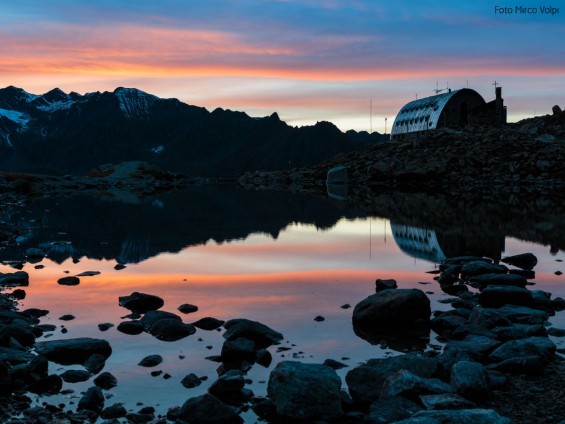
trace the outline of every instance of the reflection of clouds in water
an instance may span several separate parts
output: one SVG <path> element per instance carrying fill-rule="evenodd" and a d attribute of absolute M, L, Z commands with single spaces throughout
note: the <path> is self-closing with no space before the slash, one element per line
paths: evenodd
<path fill-rule="evenodd" d="M 405 253 L 413 257 L 437 263 L 445 260 L 446 257 L 440 245 L 434 230 L 391 223 L 391 228 L 394 239 L 400 249 Z"/>

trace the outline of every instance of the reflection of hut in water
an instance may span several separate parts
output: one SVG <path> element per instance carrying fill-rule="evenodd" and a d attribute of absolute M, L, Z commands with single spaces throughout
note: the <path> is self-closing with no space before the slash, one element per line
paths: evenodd
<path fill-rule="evenodd" d="M 409 226 L 396 224 L 391 223 L 391 228 L 394 239 L 397 244 L 402 251 L 410 256 L 434 262 L 440 262 L 447 259 L 440 246 L 434 230 Z"/>
<path fill-rule="evenodd" d="M 440 262 L 449 257 L 453 257 L 467 255 L 488 257 L 496 261 L 500 260 L 501 254 L 504 250 L 505 246 L 505 238 L 503 234 L 486 235 L 469 231 L 459 230 L 452 230 L 448 232 L 442 232 L 426 228 L 396 224 L 391 222 L 391 228 L 395 242 L 403 252 L 412 257 L 425 260 L 436 263 Z"/>

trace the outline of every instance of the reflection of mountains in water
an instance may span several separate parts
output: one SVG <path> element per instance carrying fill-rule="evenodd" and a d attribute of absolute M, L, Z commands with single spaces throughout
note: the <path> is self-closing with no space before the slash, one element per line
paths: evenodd
<path fill-rule="evenodd" d="M 505 238 L 504 234 L 497 234 L 487 237 L 486 236 L 480 237 L 474 234 L 466 234 L 461 230 L 453 230 L 449 232 L 443 232 L 428 228 L 424 228 L 399 224 L 391 223 L 391 228 L 394 239 L 401 250 L 408 255 L 415 258 L 437 263 L 444 261 L 446 258 L 465 255 L 480 256 L 486 256 L 499 261 L 504 250 Z"/>
<path fill-rule="evenodd" d="M 233 186 L 205 186 L 169 193 L 156 200 L 136 204 L 110 201 L 84 195 L 54 199 L 40 199 L 30 205 L 17 216 L 22 234 L 19 247 L 0 250 L 0 259 L 22 259 L 28 247 L 41 247 L 51 259 L 60 263 L 69 258 L 113 259 L 121 263 L 137 263 L 163 252 L 177 252 L 188 246 L 204 244 L 211 240 L 219 243 L 244 238 L 253 233 L 266 233 L 276 239 L 282 229 L 295 222 L 312 224 L 319 228 L 330 228 L 342 217 L 353 218 L 361 216 L 348 209 L 322 198 L 285 192 L 265 191 L 249 191 Z"/>

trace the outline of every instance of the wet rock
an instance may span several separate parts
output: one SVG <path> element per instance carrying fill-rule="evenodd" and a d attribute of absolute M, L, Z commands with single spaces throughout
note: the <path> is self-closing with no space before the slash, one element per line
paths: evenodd
<path fill-rule="evenodd" d="M 270 375 L 268 385 L 268 394 L 274 403 L 278 416 L 288 419 L 299 420 L 331 419 L 342 415 L 342 410 L 340 393 L 341 381 L 333 369 L 320 364 L 308 364 L 290 361 L 283 361 L 274 368 Z"/>
<path fill-rule="evenodd" d="M 496 311 L 507 319 L 515 323 L 529 324 L 532 325 L 539 324 L 543 324 L 548 318 L 548 313 L 544 311 L 529 308 L 521 306 L 507 305 L 499 308 Z"/>
<path fill-rule="evenodd" d="M 241 392 L 245 385 L 244 374 L 239 370 L 229 370 L 218 378 L 210 387 L 208 391 L 223 402 L 230 405 L 240 405 L 244 400 L 244 394 Z"/>
<path fill-rule="evenodd" d="M 60 376 L 62 380 L 68 383 L 74 383 L 86 381 L 93 375 L 90 372 L 82 370 L 68 370 L 63 372 Z"/>
<path fill-rule="evenodd" d="M 451 285 L 441 285 L 441 290 L 445 293 L 452 296 L 458 296 L 465 292 L 469 292 L 467 285 L 463 284 L 455 284 Z"/>
<path fill-rule="evenodd" d="M 132 413 L 128 413 L 126 416 L 128 423 L 137 424 L 146 424 L 152 422 L 155 418 L 153 414 Z"/>
<path fill-rule="evenodd" d="M 380 395 L 380 399 L 391 398 L 401 396 L 410 399 L 417 400 L 418 396 L 429 394 L 454 393 L 456 388 L 436 378 L 422 378 L 406 370 L 400 370 L 386 379 L 382 386 Z"/>
<path fill-rule="evenodd" d="M 475 276 L 470 279 L 471 282 L 477 284 L 481 289 L 489 285 L 510 286 L 525 287 L 527 284 L 527 279 L 521 275 L 511 274 L 485 274 L 483 275 Z"/>
<path fill-rule="evenodd" d="M 94 374 L 96 374 L 100 372 L 104 367 L 106 358 L 102 355 L 97 353 L 94 353 L 84 362 L 83 366 L 89 371 Z"/>
<path fill-rule="evenodd" d="M 564 329 L 552 327 L 547 331 L 548 333 L 548 334 L 554 337 L 565 337 L 565 329 Z"/>
<path fill-rule="evenodd" d="M 535 279 L 536 276 L 535 271 L 531 270 L 515 269 L 511 269 L 510 268 L 509 273 L 512 274 L 520 275 L 527 279 Z"/>
<path fill-rule="evenodd" d="M 536 356 L 545 361 L 550 361 L 554 358 L 556 350 L 555 344 L 550 340 L 544 337 L 529 337 L 529 338 L 518 340 L 511 340 L 504 343 L 489 355 L 489 362 L 499 362 L 513 358 L 521 358 L 527 356 Z"/>
<path fill-rule="evenodd" d="M 80 280 L 78 277 L 74 276 L 70 276 L 66 277 L 63 277 L 59 279 L 58 279 L 57 283 L 60 285 L 67 286 L 76 286 L 80 284 Z"/>
<path fill-rule="evenodd" d="M 542 337 L 547 337 L 548 332 L 543 325 L 513 324 L 509 326 L 502 326 L 493 328 L 492 331 L 496 334 L 497 338 L 504 341 L 516 339 L 520 339 L 537 336 Z"/>
<path fill-rule="evenodd" d="M 243 360 L 254 361 L 255 357 L 255 344 L 253 341 L 243 337 L 239 337 L 232 340 L 226 340 L 223 344 L 221 353 L 222 361 L 225 362 L 235 362 Z"/>
<path fill-rule="evenodd" d="M 270 352 L 268 350 L 264 349 L 260 349 L 256 351 L 256 353 L 255 362 L 260 365 L 264 367 L 269 367 L 272 361 L 272 356 Z"/>
<path fill-rule="evenodd" d="M 109 390 L 114 387 L 117 386 L 118 382 L 116 377 L 110 373 L 109 372 L 106 372 L 99 374 L 93 381 L 95 385 L 105 390 Z"/>
<path fill-rule="evenodd" d="M 99 331 L 106 331 L 111 328 L 114 327 L 114 324 L 110 323 L 102 323 L 98 324 Z"/>
<path fill-rule="evenodd" d="M 342 309 L 347 309 L 351 308 L 351 305 L 349 304 L 344 304 L 339 307 Z"/>
<path fill-rule="evenodd" d="M 446 393 L 447 394 L 429 395 L 424 395 L 420 396 L 420 401 L 426 410 L 449 410 L 460 409 L 475 408 L 476 406 L 474 403 L 458 395 Z"/>
<path fill-rule="evenodd" d="M 487 409 L 462 409 L 460 410 L 444 410 L 422 411 L 418 412 L 411 417 L 412 420 L 434 420 L 438 423 L 447 424 L 472 423 L 491 424 L 512 424 L 511 420 L 503 416 L 499 415 L 496 411 Z M 430 424 L 434 421 L 409 421 L 412 423 L 416 424 L 417 422 Z"/>
<path fill-rule="evenodd" d="M 11 348 L 4 347 L 0 347 L 0 362 L 5 362 L 14 365 L 19 364 L 26 363 L 30 361 L 34 358 L 34 355 L 25 351 Z"/>
<path fill-rule="evenodd" d="M 252 408 L 254 413 L 260 418 L 264 420 L 276 420 L 277 415 L 276 412 L 276 407 L 274 403 L 271 399 L 267 398 L 254 398 L 253 401 L 254 402 Z"/>
<path fill-rule="evenodd" d="M 325 318 L 322 316 L 319 315 L 315 317 L 314 320 L 314 321 L 318 322 L 322 322 L 325 321 Z"/>
<path fill-rule="evenodd" d="M 193 313 L 198 311 L 198 307 L 194 305 L 190 304 L 181 304 L 177 309 L 182 313 L 186 314 Z"/>
<path fill-rule="evenodd" d="M 530 376 L 540 376 L 544 374 L 545 363 L 544 362 L 539 355 L 525 355 L 527 356 L 516 357 L 507 359 L 494 364 L 490 364 L 486 367 L 488 371 L 495 371 L 507 374 L 524 374 Z"/>
<path fill-rule="evenodd" d="M 236 414 L 236 409 L 225 404 L 211 394 L 205 394 L 204 395 L 188 399 L 183 405 L 177 413 L 176 418 L 183 420 L 192 424 L 240 424 L 244 421 Z"/>
<path fill-rule="evenodd" d="M 479 294 L 479 303 L 485 307 L 496 308 L 507 304 L 530 307 L 535 303 L 531 292 L 525 288 L 513 286 L 505 286 L 489 285 Z"/>
<path fill-rule="evenodd" d="M 25 299 L 26 295 L 26 294 L 25 290 L 21 289 L 17 289 L 13 291 L 12 291 L 11 295 L 14 299 L 21 300 Z"/>
<path fill-rule="evenodd" d="M 400 397 L 380 400 L 372 403 L 369 411 L 366 417 L 364 423 L 371 424 L 386 424 L 402 420 L 409 417 L 422 409 L 419 405 L 407 399 Z"/>
<path fill-rule="evenodd" d="M 184 387 L 189 388 L 193 388 L 199 386 L 202 382 L 202 380 L 194 374 L 193 373 L 186 375 L 181 381 L 181 383 Z"/>
<path fill-rule="evenodd" d="M 508 272 L 508 268 L 502 265 L 498 265 L 493 263 L 482 261 L 470 261 L 461 266 L 461 275 L 465 278 L 487 274 L 505 274 Z"/>
<path fill-rule="evenodd" d="M 465 318 L 458 315 L 451 311 L 447 311 L 449 312 L 440 315 L 431 320 L 431 329 L 441 336 L 447 333 L 450 333 L 459 327 L 464 325 L 467 321 Z"/>
<path fill-rule="evenodd" d="M 454 364 L 451 370 L 450 384 L 456 388 L 457 393 L 468 399 L 476 401 L 482 401 L 487 399 L 489 390 L 488 376 L 484 366 L 476 362 L 465 361 L 461 361 Z"/>
<path fill-rule="evenodd" d="M 442 286 L 450 285 L 455 283 L 459 281 L 459 276 L 461 269 L 461 265 L 452 265 L 445 268 L 437 279 L 439 284 Z"/>
<path fill-rule="evenodd" d="M 536 266 L 538 261 L 536 256 L 531 253 L 525 253 L 523 254 L 515 255 L 503 258 L 501 261 L 510 265 L 527 270 L 532 270 Z"/>
<path fill-rule="evenodd" d="M 5 287 L 29 286 L 29 276 L 27 272 L 23 271 L 19 271 L 12 273 L 0 273 L 0 286 Z"/>
<path fill-rule="evenodd" d="M 161 320 L 166 319 L 170 319 L 175 320 L 182 323 L 182 318 L 176 314 L 164 311 L 149 311 L 142 317 L 141 322 L 145 331 L 149 331 L 155 323 Z"/>
<path fill-rule="evenodd" d="M 126 267 L 126 265 L 118 263 L 114 267 L 114 269 L 118 271 L 121 270 L 125 269 Z"/>
<path fill-rule="evenodd" d="M 125 334 L 132 335 L 136 335 L 140 334 L 144 331 L 144 327 L 142 323 L 139 321 L 125 321 L 118 324 L 117 329 L 119 331 Z"/>
<path fill-rule="evenodd" d="M 195 322 L 192 323 L 195 327 L 201 329 L 209 331 L 214 330 L 222 326 L 225 322 L 226 321 L 221 320 L 211 317 L 204 317 Z"/>
<path fill-rule="evenodd" d="M 94 354 L 98 354 L 106 359 L 111 355 L 112 351 L 110 345 L 106 340 L 90 338 L 77 338 L 72 339 L 36 342 L 35 347 L 36 352 L 46 357 L 51 361 L 63 365 L 80 364 L 84 364 L 89 357 Z"/>
<path fill-rule="evenodd" d="M 482 261 L 487 263 L 491 263 L 492 261 L 490 259 L 477 256 L 459 256 L 457 257 L 447 258 L 444 262 L 445 267 L 446 266 L 450 266 L 454 264 L 457 265 L 461 265 L 469 262 L 478 261 Z"/>
<path fill-rule="evenodd" d="M 420 320 L 427 322 L 429 320 L 431 312 L 429 300 L 422 290 L 415 289 L 398 289 L 394 290 L 385 290 L 372 295 L 357 304 L 354 309 L 352 318 L 354 325 L 389 328 L 409 326 Z"/>
<path fill-rule="evenodd" d="M 139 365 L 145 367 L 153 367 L 158 365 L 162 363 L 163 359 L 161 355 L 149 355 L 141 360 L 138 364 Z"/>
<path fill-rule="evenodd" d="M 563 112 L 562 111 L 559 105 L 555 105 L 552 107 L 552 111 L 553 115 L 559 115 Z"/>
<path fill-rule="evenodd" d="M 549 312 L 553 312 L 551 301 L 551 293 L 540 290 L 531 290 L 530 292 L 532 296 L 533 302 L 532 308 L 537 309 L 543 310 Z"/>
<path fill-rule="evenodd" d="M 331 359 L 327 359 L 322 363 L 325 365 L 335 370 L 343 368 L 348 367 L 348 365 L 338 361 Z"/>
<path fill-rule="evenodd" d="M 92 411 L 98 414 L 102 411 L 104 404 L 105 399 L 101 389 L 95 386 L 94 387 L 90 387 L 79 401 L 77 407 L 77 411 L 86 410 Z"/>
<path fill-rule="evenodd" d="M 182 323 L 182 322 L 175 319 L 161 319 L 151 326 L 150 334 L 156 338 L 163 341 L 170 341 L 170 342 L 179 340 L 194 334 L 196 331 L 195 327 L 191 325 Z"/>
<path fill-rule="evenodd" d="M 278 344 L 283 338 L 282 334 L 259 322 L 246 319 L 234 319 L 225 323 L 224 326 L 227 330 L 223 335 L 224 338 L 231 341 L 237 338 L 242 337 L 252 340 L 256 344 L 257 348 L 264 348 L 274 344 Z"/>
<path fill-rule="evenodd" d="M 487 328 L 491 329 L 497 326 L 507 326 L 511 325 L 511 321 L 501 314 L 495 310 L 481 307 L 476 307 L 472 310 L 468 320 L 468 324 L 473 324 Z"/>
<path fill-rule="evenodd" d="M 25 321 L 19 321 L 22 323 L 17 323 L 18 321 L 14 320 L 11 324 L 0 327 L 0 346 L 11 347 L 18 347 L 16 346 L 11 346 L 14 340 L 18 342 L 21 346 L 25 346 L 30 347 L 35 343 L 36 336 L 33 331 L 33 328 L 28 325 Z"/>
<path fill-rule="evenodd" d="M 487 337 L 469 334 L 464 340 L 456 341 L 450 341 L 444 346 L 444 351 L 448 351 L 453 349 L 465 352 L 470 355 L 473 360 L 478 361 L 484 360 L 488 355 L 491 352 L 501 344 L 500 341 Z"/>
<path fill-rule="evenodd" d="M 66 321 L 70 321 L 75 319 L 75 316 L 71 314 L 66 314 L 60 317 L 59 316 L 59 320 Z"/>
<path fill-rule="evenodd" d="M 556 311 L 561 311 L 565 310 L 565 299 L 561 298 L 562 297 L 557 297 L 551 301 L 551 307 Z"/>
<path fill-rule="evenodd" d="M 28 385 L 27 390 L 33 393 L 41 395 L 46 394 L 53 395 L 59 393 L 62 387 L 63 382 L 60 376 L 56 375 L 50 375 L 44 378 L 41 378 L 32 382 Z"/>
<path fill-rule="evenodd" d="M 398 288 L 396 280 L 392 279 L 377 279 L 375 283 L 376 287 L 376 292 L 379 292 L 383 290 L 394 289 Z"/>
<path fill-rule="evenodd" d="M 127 415 L 127 411 L 123 405 L 119 403 L 116 403 L 104 409 L 100 412 L 100 417 L 107 420 L 125 417 Z"/>
<path fill-rule="evenodd" d="M 140 313 L 141 314 L 160 309 L 164 305 L 164 301 L 160 297 L 148 294 L 138 292 L 134 292 L 128 296 L 123 296 L 119 297 L 119 305 L 134 312 Z"/>

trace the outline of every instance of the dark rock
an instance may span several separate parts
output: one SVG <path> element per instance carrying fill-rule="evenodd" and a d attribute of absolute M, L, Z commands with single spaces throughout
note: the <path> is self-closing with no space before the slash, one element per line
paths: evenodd
<path fill-rule="evenodd" d="M 477 325 L 482 326 L 486 328 L 491 329 L 497 326 L 507 326 L 511 325 L 511 321 L 505 317 L 495 310 L 480 307 L 476 307 L 472 310 L 468 319 L 468 323 Z"/>
<path fill-rule="evenodd" d="M 511 269 L 510 268 L 509 273 L 512 274 L 520 275 L 527 279 L 535 279 L 535 275 L 536 277 L 535 271 L 531 270 L 515 269 Z"/>
<path fill-rule="evenodd" d="M 260 349 L 256 351 L 256 353 L 255 362 L 260 365 L 264 367 L 269 367 L 272 361 L 272 356 L 268 350 L 264 349 Z"/>
<path fill-rule="evenodd" d="M 164 305 L 164 301 L 159 297 L 152 295 L 138 292 L 134 292 L 128 296 L 123 296 L 119 297 L 119 305 L 134 312 L 140 313 L 142 314 L 151 311 L 158 310 Z"/>
<path fill-rule="evenodd" d="M 59 316 L 59 320 L 66 321 L 70 321 L 75 319 L 75 316 L 70 314 L 66 314 L 60 317 Z"/>
<path fill-rule="evenodd" d="M 202 380 L 194 374 L 193 373 L 186 375 L 181 381 L 181 383 L 184 387 L 189 388 L 193 388 L 199 386 L 202 382 Z"/>
<path fill-rule="evenodd" d="M 454 313 L 445 313 L 431 320 L 431 329 L 441 336 L 447 333 L 451 333 L 453 331 L 457 328 L 464 325 L 467 320 L 463 317 L 459 316 Z"/>
<path fill-rule="evenodd" d="M 529 307 L 533 305 L 534 301 L 533 297 L 530 291 L 522 287 L 489 285 L 479 294 L 479 301 L 481 305 L 485 307 L 496 308 L 508 304 L 523 306 Z"/>
<path fill-rule="evenodd" d="M 27 363 L 33 359 L 34 355 L 25 351 L 20 350 L 11 348 L 3 347 L 0 346 L 0 362 L 5 362 L 14 365 L 18 364 Z"/>
<path fill-rule="evenodd" d="M 407 399 L 400 397 L 396 397 L 394 398 L 384 399 L 372 403 L 369 412 L 365 418 L 365 422 L 368 424 L 386 424 L 402 420 L 409 417 L 422 409 L 419 405 Z"/>
<path fill-rule="evenodd" d="M 109 372 L 106 372 L 99 374 L 93 381 L 95 385 L 105 390 L 109 390 L 114 387 L 117 386 L 118 382 L 116 377 L 110 373 Z"/>
<path fill-rule="evenodd" d="M 509 320 L 516 323 L 528 324 L 532 325 L 539 324 L 543 324 L 548 318 L 548 313 L 544 311 L 529 308 L 521 306 L 506 305 L 502 307 L 497 309 L 496 311 L 503 316 Z"/>
<path fill-rule="evenodd" d="M 463 284 L 455 284 L 451 285 L 441 285 L 441 290 L 445 293 L 452 296 L 458 296 L 463 293 L 469 291 L 467 285 Z"/>
<path fill-rule="evenodd" d="M 29 276 L 27 272 L 23 271 L 18 271 L 14 273 L 0 273 L 0 286 L 5 287 L 29 286 Z"/>
<path fill-rule="evenodd" d="M 114 327 L 114 324 L 110 323 L 102 323 L 98 324 L 99 331 L 106 331 L 111 328 Z"/>
<path fill-rule="evenodd" d="M 77 277 L 82 277 L 95 276 L 100 274 L 100 272 L 98 271 L 85 271 L 77 275 Z"/>
<path fill-rule="evenodd" d="M 460 409 L 475 408 L 476 406 L 474 403 L 460 396 L 455 394 L 448 394 L 426 395 L 420 396 L 420 401 L 426 410 L 447 410 Z"/>
<path fill-rule="evenodd" d="M 421 395 L 430 394 L 455 393 L 455 388 L 448 384 L 436 378 L 422 378 L 406 370 L 400 370 L 386 379 L 382 386 L 380 395 L 380 399 L 392 398 L 399 396 L 416 400 Z"/>
<path fill-rule="evenodd" d="M 39 394 L 46 394 L 53 395 L 59 393 L 62 387 L 63 382 L 60 376 L 56 375 L 50 375 L 35 381 L 28 385 L 27 390 L 32 393 Z"/>
<path fill-rule="evenodd" d="M 409 422 L 414 424 L 418 423 L 433 424 L 437 423 L 448 424 L 478 423 L 485 424 L 512 424 L 511 420 L 503 416 L 499 415 L 496 411 L 487 409 L 463 409 L 459 410 L 443 410 L 421 411 L 414 414 Z M 413 421 L 415 420 L 428 420 L 426 421 Z"/>
<path fill-rule="evenodd" d="M 459 281 L 459 275 L 461 270 L 461 266 L 457 265 L 458 266 L 450 266 L 445 269 L 440 275 L 438 279 L 438 283 L 442 286 L 447 286 L 455 283 Z"/>
<path fill-rule="evenodd" d="M 490 371 L 494 371 L 511 374 L 524 374 L 530 376 L 540 376 L 544 374 L 545 363 L 544 362 L 539 355 L 525 355 L 525 356 L 510 358 L 497 363 L 488 365 L 487 368 Z"/>
<path fill-rule="evenodd" d="M 182 318 L 176 314 L 164 311 L 148 311 L 141 320 L 141 322 L 145 331 L 149 331 L 155 323 L 161 320 L 166 319 L 172 319 L 177 321 L 182 322 Z"/>
<path fill-rule="evenodd" d="M 562 271 L 558 270 L 559 271 L 555 271 L 554 274 L 558 276 L 562 275 L 563 273 Z"/>
<path fill-rule="evenodd" d="M 316 316 L 314 319 L 314 321 L 318 322 L 322 322 L 326 320 L 325 319 L 323 316 Z"/>
<path fill-rule="evenodd" d="M 347 309 L 351 308 L 351 305 L 349 304 L 344 304 L 339 307 L 342 309 Z"/>
<path fill-rule="evenodd" d="M 325 365 L 335 370 L 343 368 L 348 367 L 348 365 L 338 361 L 331 359 L 326 359 L 323 363 L 323 365 Z"/>
<path fill-rule="evenodd" d="M 90 378 L 92 374 L 90 372 L 82 370 L 68 370 L 63 372 L 60 376 L 62 380 L 68 383 L 74 383 L 86 381 Z"/>
<path fill-rule="evenodd" d="M 564 329 L 552 327 L 546 332 L 550 335 L 554 337 L 565 337 L 565 329 Z"/>
<path fill-rule="evenodd" d="M 415 289 L 398 289 L 394 290 L 385 290 L 372 295 L 357 304 L 354 309 L 352 318 L 354 325 L 387 328 L 401 327 L 413 325 L 415 321 L 421 320 L 428 321 L 431 313 L 430 304 L 429 300 L 422 290 Z"/>
<path fill-rule="evenodd" d="M 21 314 L 30 316 L 35 318 L 39 318 L 47 315 L 50 312 L 47 310 L 35 308 L 30 308 L 21 312 Z M 29 322 L 32 323 L 34 322 Z"/>
<path fill-rule="evenodd" d="M 559 105 L 555 105 L 552 107 L 552 111 L 553 115 L 559 115 L 563 112 L 562 111 Z"/>
<path fill-rule="evenodd" d="M 42 250 L 38 248 L 28 248 L 25 253 L 27 259 L 40 260 L 44 258 L 46 253 Z"/>
<path fill-rule="evenodd" d="M 14 299 L 21 300 L 25 299 L 26 295 L 26 294 L 25 290 L 21 289 L 16 289 L 11 292 L 11 295 Z"/>
<path fill-rule="evenodd" d="M 562 297 L 557 297 L 551 301 L 551 307 L 556 311 L 561 311 L 565 310 L 565 299 L 561 298 Z"/>
<path fill-rule="evenodd" d="M 209 331 L 214 330 L 222 326 L 225 322 L 225 321 L 210 317 L 204 317 L 195 322 L 192 323 L 192 325 L 200 329 Z"/>
<path fill-rule="evenodd" d="M 193 313 L 198 311 L 198 307 L 194 305 L 188 304 L 181 304 L 177 309 L 182 313 L 186 314 Z"/>
<path fill-rule="evenodd" d="M 126 416 L 128 423 L 139 424 L 146 424 L 152 421 L 154 421 L 155 418 L 153 414 L 130 413 L 129 413 Z"/>
<path fill-rule="evenodd" d="M 159 365 L 163 360 L 162 356 L 158 355 L 149 355 L 141 360 L 138 364 L 139 365 L 145 367 L 153 367 Z"/>
<path fill-rule="evenodd" d="M 85 410 L 89 410 L 94 412 L 98 414 L 102 411 L 104 404 L 105 399 L 101 389 L 95 386 L 94 387 L 90 387 L 79 401 L 77 407 L 77 411 Z"/>
<path fill-rule="evenodd" d="M 529 337 L 529 338 L 518 340 L 511 340 L 504 343 L 489 355 L 489 362 L 499 362 L 513 358 L 519 358 L 527 356 L 537 356 L 545 361 L 549 361 L 553 359 L 555 355 L 556 347 L 552 341 L 544 337 Z"/>
<path fill-rule="evenodd" d="M 539 290 L 531 290 L 530 292 L 532 296 L 533 302 L 532 308 L 537 309 L 543 310 L 549 312 L 553 312 L 553 308 L 551 302 L 551 293 L 545 291 Z"/>
<path fill-rule="evenodd" d="M 460 265 L 464 264 L 468 262 L 477 261 L 481 261 L 489 263 L 493 262 L 490 259 L 476 256 L 461 256 L 457 257 L 447 258 L 444 262 L 445 265 L 450 266 L 454 264 L 456 265 Z"/>
<path fill-rule="evenodd" d="M 271 399 L 265 398 L 255 398 L 252 408 L 254 413 L 260 418 L 264 420 L 275 420 L 277 416 L 275 403 Z"/>
<path fill-rule="evenodd" d="M 537 336 L 542 337 L 547 337 L 548 332 L 543 325 L 513 324 L 509 326 L 504 326 L 496 327 L 491 330 L 495 333 L 498 339 L 506 341 L 516 339 L 520 339 Z"/>
<path fill-rule="evenodd" d="M 282 334 L 259 322 L 243 319 L 234 319 L 225 323 L 224 327 L 228 330 L 223 335 L 224 338 L 228 340 L 233 340 L 240 337 L 244 337 L 251 340 L 256 344 L 257 348 L 264 348 L 274 344 L 278 344 L 283 338 Z"/>
<path fill-rule="evenodd" d="M 538 262 L 536 256 L 531 253 L 522 254 L 506 257 L 502 259 L 502 262 L 527 270 L 532 270 Z"/>
<path fill-rule="evenodd" d="M 183 405 L 177 413 L 177 418 L 193 424 L 240 424 L 244 421 L 236 414 L 236 409 L 223 403 L 215 397 L 209 394 L 204 395 L 188 399 Z"/>
<path fill-rule="evenodd" d="M 67 277 L 63 277 L 59 279 L 58 279 L 57 283 L 60 285 L 69 286 L 75 286 L 80 284 L 80 280 L 78 277 L 74 276 L 69 276 Z"/>
<path fill-rule="evenodd" d="M 340 393 L 341 381 L 335 371 L 328 367 L 320 364 L 308 364 L 290 361 L 283 361 L 274 368 L 270 375 L 268 385 L 268 394 L 276 406 L 277 415 L 286 419 L 299 420 L 331 419 L 342 415 L 341 398 Z"/>
<path fill-rule="evenodd" d="M 483 261 L 469 261 L 461 266 L 461 275 L 465 278 L 481 275 L 488 274 L 505 274 L 508 272 L 508 268 L 502 265 L 498 265 L 496 264 Z"/>
<path fill-rule="evenodd" d="M 36 337 L 34 333 L 32 328 L 24 321 L 20 321 L 21 324 L 14 320 L 11 324 L 0 327 L 0 346 L 13 347 L 9 344 L 15 340 L 22 346 L 31 347 L 35 342 Z"/>
<path fill-rule="evenodd" d="M 510 286 L 525 287 L 527 284 L 527 279 L 521 275 L 511 274 L 486 274 L 482 275 L 476 276 L 470 279 L 471 282 L 479 285 L 480 289 L 490 285 Z"/>
<path fill-rule="evenodd" d="M 182 322 L 175 319 L 161 319 L 151 326 L 150 334 L 156 338 L 163 341 L 176 341 L 194 334 L 196 331 L 195 327 L 191 325 L 182 323 Z"/>
<path fill-rule="evenodd" d="M 122 270 L 126 268 L 127 267 L 123 264 L 119 264 L 119 263 L 114 266 L 114 269 L 120 271 L 118 270 Z"/>
<path fill-rule="evenodd" d="M 223 362 L 238 361 L 243 360 L 254 361 L 255 357 L 255 344 L 253 341 L 243 337 L 241 337 L 231 340 L 226 340 L 223 344 L 221 354 L 222 360 Z"/>
<path fill-rule="evenodd" d="M 396 280 L 392 279 L 377 279 L 375 283 L 376 287 L 376 292 L 382 291 L 383 290 L 394 289 L 398 288 Z"/>
<path fill-rule="evenodd" d="M 242 390 L 245 384 L 244 375 L 242 371 L 238 370 L 229 370 L 218 378 L 208 389 L 209 393 L 213 395 L 222 401 L 230 405 L 239 405 L 243 402 Z"/>
<path fill-rule="evenodd" d="M 450 384 L 456 388 L 457 393 L 468 399 L 476 401 L 484 401 L 488 396 L 489 389 L 488 376 L 484 367 L 480 364 L 476 362 L 465 361 L 461 361 L 454 364 L 451 370 Z"/>
<path fill-rule="evenodd" d="M 96 353 L 94 353 L 84 362 L 83 366 L 89 371 L 94 374 L 98 373 L 104 368 L 105 364 L 106 357 L 100 354 Z"/>
<path fill-rule="evenodd" d="M 117 330 L 125 334 L 132 335 L 136 335 L 140 334 L 144 331 L 144 327 L 141 321 L 124 321 L 117 325 Z"/>
<path fill-rule="evenodd" d="M 444 351 L 448 351 L 454 349 L 466 352 L 476 361 L 480 361 L 486 358 L 486 356 L 501 344 L 500 341 L 487 337 L 474 335 L 470 334 L 462 340 L 458 341 L 450 341 L 444 346 Z"/>
<path fill-rule="evenodd" d="M 106 340 L 90 338 L 78 338 L 72 339 L 36 342 L 35 346 L 36 352 L 48 358 L 49 360 L 62 365 L 83 364 L 92 354 L 98 354 L 106 359 L 111 355 L 112 351 L 110 345 Z"/>
<path fill-rule="evenodd" d="M 100 417 L 107 420 L 125 417 L 127 415 L 127 411 L 123 405 L 119 403 L 116 403 L 104 409 L 100 412 Z"/>

